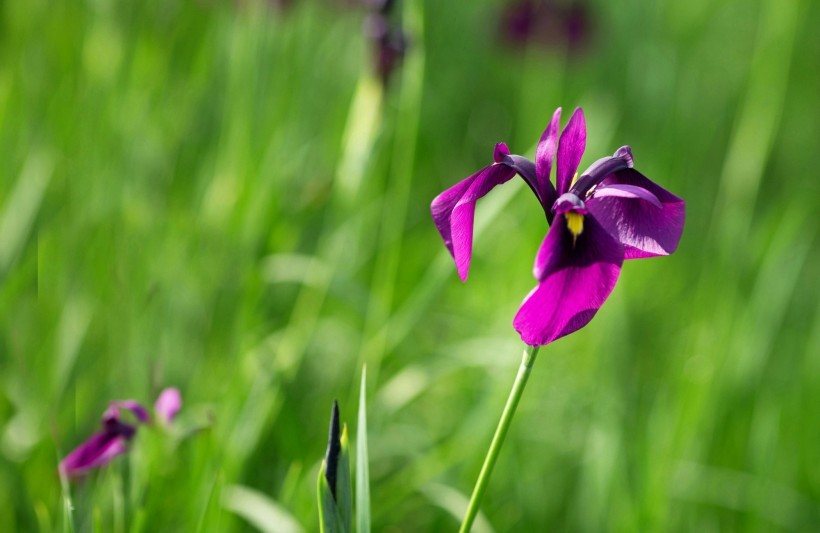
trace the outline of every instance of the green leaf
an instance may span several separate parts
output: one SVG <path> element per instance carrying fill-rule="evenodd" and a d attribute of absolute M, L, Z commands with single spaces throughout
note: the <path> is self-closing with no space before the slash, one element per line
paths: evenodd
<path fill-rule="evenodd" d="M 342 523 L 346 532 L 352 532 L 352 489 L 350 472 L 349 441 L 346 423 L 342 429 L 340 441 L 341 447 L 337 472 L 336 501 L 342 519 Z"/>
<path fill-rule="evenodd" d="M 344 528 L 342 517 L 340 513 L 335 499 L 325 476 L 325 463 L 323 460 L 318 479 L 318 494 L 320 533 L 349 533 L 349 530 Z"/>
<path fill-rule="evenodd" d="M 356 520 L 358 533 L 370 533 L 370 527 L 371 523 L 370 512 L 369 461 L 368 457 L 367 434 L 366 391 L 366 367 L 363 367 L 361 381 L 358 417 L 357 438 L 356 481 Z"/>

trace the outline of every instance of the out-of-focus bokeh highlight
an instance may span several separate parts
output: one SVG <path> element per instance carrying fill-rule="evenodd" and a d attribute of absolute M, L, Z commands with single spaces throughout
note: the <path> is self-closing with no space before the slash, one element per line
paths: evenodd
<path fill-rule="evenodd" d="M 687 224 L 679 250 L 669 257 L 627 263 L 614 294 L 587 328 L 542 350 L 488 490 L 476 531 L 808 531 L 820 524 L 820 340 L 817 149 L 820 136 L 820 4 L 806 0 L 737 0 L 673 2 L 396 0 L 389 5 L 348 1 L 32 0 L 0 4 L 0 531 L 316 531 L 315 486 L 326 441 L 327 407 L 338 398 L 344 420 L 354 424 L 361 366 L 368 365 L 368 419 L 373 531 L 447 531 L 457 526 L 518 365 L 522 346 L 510 323 L 522 299 L 535 284 L 530 269 L 547 224 L 523 181 L 513 180 L 479 203 L 471 278 L 463 285 L 429 217 L 433 196 L 490 162 L 496 141 L 529 157 L 554 108 L 583 106 L 589 131 L 583 167 L 629 143 L 641 172 L 687 200 Z M 140 430 L 127 454 L 78 481 L 60 482 L 58 461 L 98 428 L 99 414 L 112 399 L 150 398 L 169 385 L 180 389 L 185 401 L 170 442 L 161 431 Z"/>

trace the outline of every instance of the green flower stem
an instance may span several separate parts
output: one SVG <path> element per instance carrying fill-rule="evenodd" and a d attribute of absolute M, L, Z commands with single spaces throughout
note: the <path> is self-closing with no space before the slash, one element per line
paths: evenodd
<path fill-rule="evenodd" d="M 464 533 L 469 533 L 478 511 L 492 472 L 518 404 L 523 392 L 540 346 L 527 346 L 523 354 L 522 361 L 517 375 L 492 441 L 471 497 L 467 511 L 459 532 Z"/>

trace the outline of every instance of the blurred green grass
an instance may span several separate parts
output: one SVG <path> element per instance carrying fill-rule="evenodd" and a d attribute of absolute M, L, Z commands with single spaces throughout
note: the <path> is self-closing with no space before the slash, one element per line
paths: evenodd
<path fill-rule="evenodd" d="M 462 496 L 469 493 L 518 364 L 520 342 L 510 324 L 518 303 L 534 284 L 530 264 L 547 227 L 527 188 L 514 181 L 481 201 L 471 278 L 461 285 L 429 218 L 429 202 L 437 193 L 488 162 L 495 141 L 530 154 L 554 107 L 584 106 L 590 131 L 585 164 L 630 143 L 640 170 L 688 201 L 687 228 L 675 256 L 629 263 L 611 299 L 586 329 L 542 350 L 485 500 L 483 511 L 494 530 L 641 531 L 807 531 L 820 521 L 820 318 L 817 295 L 819 186 L 814 161 L 820 130 L 820 42 L 812 36 L 820 11 L 814 2 L 762 0 L 662 4 L 590 2 L 591 40 L 579 54 L 541 46 L 509 47 L 498 39 L 500 2 L 408 2 L 400 7 L 412 44 L 402 69 L 383 92 L 369 77 L 369 50 L 361 31 L 364 10 L 339 2 L 294 2 L 287 10 L 250 2 L 33 1 L 0 3 L 0 177 L 0 531 L 246 530 L 251 526 L 226 508 L 226 493 L 239 484 L 269 496 L 309 531 L 316 529 L 315 478 L 325 445 L 326 417 L 333 398 L 339 398 L 344 420 L 355 421 L 360 365 L 367 361 L 373 531 L 452 531 Z M 179 426 L 206 428 L 171 446 L 156 431 L 141 431 L 130 454 L 71 487 L 73 518 L 69 522 L 56 469 L 58 460 L 94 430 L 109 399 L 135 398 L 149 404 L 168 385 L 180 386 L 186 403 Z"/>

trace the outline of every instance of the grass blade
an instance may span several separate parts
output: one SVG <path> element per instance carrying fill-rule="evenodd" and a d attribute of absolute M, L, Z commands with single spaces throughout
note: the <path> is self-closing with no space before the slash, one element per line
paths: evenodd
<path fill-rule="evenodd" d="M 275 501 L 253 489 L 238 485 L 225 487 L 222 496 L 222 505 L 252 524 L 258 529 L 266 533 L 303 533 L 303 529 L 293 516 Z"/>
<path fill-rule="evenodd" d="M 369 465 L 367 441 L 366 385 L 366 365 L 362 371 L 358 416 L 356 444 L 357 448 L 356 467 L 356 520 L 358 533 L 370 533 L 370 497 L 369 474 Z"/>

